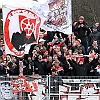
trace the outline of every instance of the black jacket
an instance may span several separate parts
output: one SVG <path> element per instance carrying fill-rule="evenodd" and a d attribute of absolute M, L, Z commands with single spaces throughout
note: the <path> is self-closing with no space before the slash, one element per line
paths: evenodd
<path fill-rule="evenodd" d="M 0 75 L 2 75 L 6 76 L 7 74 L 11 75 L 13 73 L 13 69 L 9 68 L 10 69 L 6 71 L 6 66 L 2 65 L 0 65 Z"/>
<path fill-rule="evenodd" d="M 88 74 L 89 69 L 90 70 L 92 64 L 96 62 L 95 58 L 94 61 L 93 59 L 90 63 L 82 64 L 84 65 L 79 65 L 73 62 L 75 61 L 71 60 L 68 60 L 72 67 L 74 67 L 76 71 L 76 76 L 87 76 Z"/>
<path fill-rule="evenodd" d="M 86 36 L 86 31 L 89 32 L 90 31 L 88 26 L 86 22 L 81 23 L 79 22 L 78 22 L 75 27 L 75 30 L 78 34 L 78 38 L 85 38 Z M 78 26 L 81 24 L 85 25 L 84 26 L 79 28 Z"/>
<path fill-rule="evenodd" d="M 58 57 L 58 59 L 61 63 L 62 68 L 63 66 L 64 71 L 64 75 L 68 75 L 69 73 L 69 66 L 65 58 L 63 58 L 65 57 L 61 55 L 61 57 Z"/>
<path fill-rule="evenodd" d="M 97 39 L 99 46 L 100 44 L 100 32 L 92 32 L 91 34 L 90 32 L 89 39 L 89 45 L 91 45 L 95 39 L 96 41 Z"/>
<path fill-rule="evenodd" d="M 9 61 L 11 62 L 8 62 L 8 66 L 10 69 L 11 70 L 10 75 L 19 75 L 19 67 L 17 62 L 15 62 L 16 66 L 17 67 L 13 67 L 13 62 Z"/>
<path fill-rule="evenodd" d="M 51 75 L 50 78 L 50 93 L 59 93 L 59 85 L 62 85 L 62 81 L 60 76 L 58 75 Z M 53 81 L 56 80 L 56 82 Z"/>
<path fill-rule="evenodd" d="M 47 75 L 47 63 L 43 61 L 41 62 L 39 62 L 38 59 L 35 63 L 34 68 L 35 68 L 35 74 L 43 75 Z M 37 71 L 36 69 L 37 67 L 38 69 Z"/>
<path fill-rule="evenodd" d="M 0 65 L 0 75 L 6 75 L 6 73 L 3 65 Z"/>

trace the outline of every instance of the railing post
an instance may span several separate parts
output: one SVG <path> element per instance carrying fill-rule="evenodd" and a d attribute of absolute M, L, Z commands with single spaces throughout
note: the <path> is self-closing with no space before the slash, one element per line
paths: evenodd
<path fill-rule="evenodd" d="M 59 87 L 59 100 L 60 100 L 60 85 Z"/>
<path fill-rule="evenodd" d="M 49 97 L 49 90 L 48 92 L 49 81 L 48 83 L 49 77 L 48 79 L 49 76 L 47 74 L 46 79 L 46 100 L 50 100 L 48 99 Z"/>
<path fill-rule="evenodd" d="M 49 86 L 48 84 L 49 89 L 48 87 L 49 91 L 49 95 L 47 96 L 49 96 L 49 100 L 50 100 L 50 75 L 48 76 L 49 82 L 48 80 Z"/>

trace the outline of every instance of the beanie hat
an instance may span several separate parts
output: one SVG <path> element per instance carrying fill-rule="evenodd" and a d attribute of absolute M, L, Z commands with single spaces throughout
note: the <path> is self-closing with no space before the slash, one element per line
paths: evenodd
<path fill-rule="evenodd" d="M 85 17 L 81 16 L 80 15 L 79 20 L 83 20 L 84 22 L 84 18 Z"/>
<path fill-rule="evenodd" d="M 97 28 L 94 24 L 92 28 L 93 29 L 97 29 Z"/>
<path fill-rule="evenodd" d="M 47 50 L 43 50 L 43 53 L 47 52 Z"/>

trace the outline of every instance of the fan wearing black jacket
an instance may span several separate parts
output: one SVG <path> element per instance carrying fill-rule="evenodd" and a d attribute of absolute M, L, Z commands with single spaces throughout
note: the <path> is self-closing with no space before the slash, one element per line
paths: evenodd
<path fill-rule="evenodd" d="M 95 59 L 94 58 L 91 62 L 87 63 L 84 63 L 81 59 L 78 63 L 78 64 L 72 59 L 68 59 L 68 61 L 75 70 L 76 72 L 76 76 L 87 76 L 88 74 L 88 72 L 93 64 L 97 62 L 96 56 Z"/>
<path fill-rule="evenodd" d="M 86 38 L 90 32 L 90 30 L 87 24 L 84 20 L 84 17 L 82 16 L 80 16 L 78 21 L 75 27 L 75 31 L 77 32 L 77 38 L 82 40 L 81 41 L 82 45 L 85 47 L 85 51 L 87 54 L 87 39 Z"/>

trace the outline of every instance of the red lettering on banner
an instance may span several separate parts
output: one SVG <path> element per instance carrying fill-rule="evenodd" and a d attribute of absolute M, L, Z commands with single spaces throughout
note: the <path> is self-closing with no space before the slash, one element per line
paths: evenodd
<path fill-rule="evenodd" d="M 14 93 L 21 92 L 32 92 L 33 91 L 30 87 L 30 86 L 26 80 L 26 77 L 22 76 L 19 76 L 17 79 L 13 80 L 12 81 L 13 91 Z"/>

